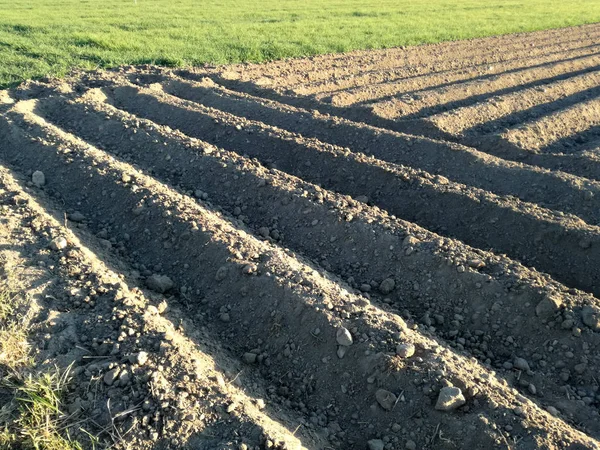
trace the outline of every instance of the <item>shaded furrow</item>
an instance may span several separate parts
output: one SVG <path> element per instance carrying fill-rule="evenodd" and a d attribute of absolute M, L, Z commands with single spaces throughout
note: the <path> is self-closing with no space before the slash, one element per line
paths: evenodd
<path fill-rule="evenodd" d="M 524 201 L 535 203 L 541 206 L 577 215 L 591 224 L 600 224 L 600 184 L 561 173 L 552 173 L 532 167 L 501 160 L 459 145 L 400 134 L 335 117 L 323 116 L 276 102 L 234 92 L 223 88 L 206 79 L 201 83 L 183 82 L 178 79 L 162 79 L 162 87 L 167 93 L 241 117 L 257 121 L 324 142 L 346 147 L 355 152 L 361 152 L 389 162 L 424 170 L 430 173 L 442 175 L 451 180 L 503 195 L 513 195 Z"/>
<path fill-rule="evenodd" d="M 403 89 L 397 92 L 392 85 L 387 100 L 377 100 L 367 105 L 372 99 L 361 100 L 367 107 L 372 109 L 373 113 L 388 119 L 395 119 L 402 118 L 409 119 L 427 116 L 458 107 L 479 102 L 490 96 L 503 95 L 530 87 L 543 85 L 563 79 L 597 70 L 600 66 L 600 54 L 595 54 L 590 56 L 574 57 L 564 61 L 549 63 L 544 63 L 523 67 L 513 71 L 488 77 L 482 77 L 444 86 L 410 92 L 405 94 Z M 351 93 L 343 102 L 338 104 L 344 106 L 358 102 Z"/>
<path fill-rule="evenodd" d="M 20 114 L 11 114 L 11 123 L 2 123 L 3 158 L 11 160 L 21 171 L 40 169 L 49 174 L 46 190 L 70 208 L 76 208 L 89 218 L 89 226 L 97 231 L 104 228 L 128 233 L 126 249 L 147 267 L 158 267 L 186 291 L 205 293 L 208 301 L 202 303 L 203 312 L 222 319 L 209 322 L 208 328 L 214 330 L 220 339 L 240 354 L 256 346 L 261 364 L 253 369 L 272 384 L 282 404 L 301 404 L 315 415 L 317 426 L 326 426 L 332 421 L 348 426 L 329 434 L 329 440 L 339 446 L 341 436 L 346 446 L 364 446 L 369 436 L 378 436 L 388 425 L 388 412 L 376 406 L 375 391 L 382 388 L 398 393 L 398 401 L 393 404 L 394 417 L 410 417 L 415 405 L 428 405 L 443 379 L 463 388 L 471 403 L 461 414 L 448 414 L 425 408 L 418 417 L 443 429 L 445 438 L 472 446 L 487 440 L 490 446 L 499 436 L 488 424 L 505 429 L 507 417 L 524 441 L 533 445 L 540 434 L 551 442 L 567 441 L 581 445 L 597 445 L 595 441 L 540 410 L 533 403 L 501 383 L 482 366 L 409 327 L 400 319 L 369 305 L 302 261 L 252 237 L 206 206 L 201 205 L 150 178 L 130 165 L 117 161 L 89 145 L 53 133 L 25 112 L 20 124 Z M 397 365 L 390 365 L 390 350 L 400 340 L 416 345 L 419 357 Z M 336 335 L 342 325 L 355 336 L 354 344 L 336 352 Z M 427 374 L 436 389 L 425 389 L 413 379 Z M 514 420 L 509 411 L 518 406 L 526 423 Z M 481 391 L 469 390 L 477 380 L 486 380 Z M 232 302 L 230 294 L 239 291 L 244 302 Z M 293 350 L 288 358 L 282 355 L 284 347 Z M 483 423 L 479 418 L 483 411 L 489 419 Z M 324 408 L 334 408 L 334 414 L 328 414 Z M 478 432 L 467 437 L 466 429 Z M 182 265 L 181 260 L 195 263 Z"/>
<path fill-rule="evenodd" d="M 593 153 L 582 151 L 581 153 L 563 154 L 558 154 L 538 153 L 527 150 L 508 141 L 501 134 L 491 134 L 493 135 L 473 136 L 468 135 L 461 139 L 464 144 L 472 146 L 482 151 L 501 158 L 555 171 L 562 171 L 580 177 L 600 181 L 600 158 Z M 589 199 L 594 198 L 597 194 L 587 193 Z"/>
<path fill-rule="evenodd" d="M 96 445 L 112 446 L 111 432 L 126 437 L 128 445 L 143 447 L 148 434 L 154 434 L 158 446 L 176 440 L 191 446 L 211 435 L 208 444 L 214 448 L 232 444 L 262 446 L 268 440 L 279 445 L 285 443 L 290 449 L 315 448 L 324 444 L 307 437 L 305 446 L 285 427 L 294 426 L 289 417 L 281 416 L 281 424 L 272 419 L 267 411 L 256 406 L 257 401 L 231 383 L 224 382 L 234 376 L 229 371 L 239 365 L 237 357 L 228 357 L 217 341 L 205 332 L 187 326 L 184 334 L 180 324 L 186 314 L 170 299 L 169 312 L 154 313 L 163 299 L 150 292 L 142 292 L 140 282 L 124 275 L 134 272 L 131 266 L 118 261 L 106 250 L 108 241 L 91 235 L 82 222 L 65 222 L 65 212 L 39 191 L 32 196 L 26 182 L 0 165 L 0 204 L 2 208 L 1 251 L 18 256 L 23 267 L 31 266 L 31 255 L 45 254 L 45 265 L 38 265 L 35 280 L 19 277 L 20 287 L 40 299 L 35 306 L 38 310 L 30 329 L 53 335 L 39 351 L 36 359 L 59 364 L 62 371 L 70 371 L 69 391 L 61 403 L 71 412 L 74 425 L 84 423 L 85 431 L 72 427 L 69 437 L 81 443 L 87 442 L 90 434 L 100 441 Z M 68 242 L 66 250 L 48 252 L 48 240 L 63 237 Z M 106 376 L 112 369 L 119 370 L 120 378 L 110 384 L 93 382 Z M 130 330 L 115 341 L 114 330 Z M 265 390 L 253 389 L 252 395 L 266 397 Z M 92 382 L 94 391 L 92 398 L 87 396 Z M 48 286 L 39 294 L 35 291 L 42 286 Z M 232 404 L 237 406 L 235 411 L 227 412 Z M 34 334 L 29 341 L 40 338 Z M 114 350 L 107 355 L 106 348 Z M 228 427 L 219 426 L 227 421 Z M 160 351 L 155 346 L 161 342 Z"/>
<path fill-rule="evenodd" d="M 593 72 L 535 88 L 528 88 L 506 95 L 494 97 L 487 99 L 483 102 L 434 115 L 426 119 L 432 122 L 444 132 L 459 136 L 466 133 L 481 134 L 497 132 L 501 128 L 510 127 L 571 106 L 600 94 L 600 72 Z"/>
<path fill-rule="evenodd" d="M 386 256 L 399 248 L 410 249 L 404 237 L 417 234 L 412 225 L 388 217 L 383 213 L 360 202 L 334 194 L 276 171 L 269 171 L 245 158 L 165 130 L 152 122 L 143 121 L 104 104 L 85 102 L 92 110 L 87 112 L 78 105 L 60 105 L 60 110 L 68 115 L 64 120 L 81 136 L 130 161 L 158 178 L 180 186 L 184 191 L 207 197 L 212 205 L 217 205 L 250 226 L 255 233 L 305 255 L 328 270 L 340 275 L 359 291 L 367 285 L 376 299 L 382 294 L 376 290 L 382 275 L 409 280 L 407 288 L 411 294 L 397 299 L 396 294 L 384 293 L 384 302 L 409 310 L 412 317 L 419 317 L 426 324 L 434 317 L 448 317 L 453 315 L 451 298 L 457 295 L 465 298 L 469 309 L 483 311 L 491 305 L 483 305 L 481 287 L 468 295 L 454 285 L 452 273 L 457 264 L 474 268 L 506 286 L 505 275 L 507 267 L 520 272 L 520 293 L 535 297 L 538 287 L 555 283 L 539 273 L 530 272 L 507 259 L 469 249 L 449 240 L 438 248 L 428 249 L 413 238 L 413 244 L 422 254 L 418 264 L 409 264 L 413 250 L 405 251 L 407 258 L 395 257 L 393 265 Z M 489 324 L 475 320 L 462 323 L 458 331 L 452 322 L 436 321 L 436 333 L 449 341 L 451 345 L 467 350 L 481 360 L 503 370 L 508 355 L 505 343 L 491 339 L 485 352 L 471 342 L 459 343 L 480 331 L 489 332 Z M 532 346 L 544 346 L 548 338 L 541 332 L 545 325 L 533 313 L 524 311 L 522 317 L 529 322 L 511 326 L 516 347 L 510 351 L 520 351 L 520 343 L 530 341 L 531 329 L 539 330 Z M 560 391 L 563 380 L 558 372 L 534 381 L 544 385 L 547 393 Z M 420 238 L 435 242 L 439 237 L 419 231 Z M 432 308 L 423 314 L 423 300 L 432 298 Z M 432 275 L 437 284 L 431 284 Z"/>
<path fill-rule="evenodd" d="M 600 98 L 593 98 L 532 121 L 526 122 L 503 133 L 502 137 L 509 142 L 526 151 L 553 153 L 568 153 L 576 150 L 577 146 L 588 142 L 593 138 L 597 138 L 600 133 L 598 129 L 600 124 Z"/>
<path fill-rule="evenodd" d="M 408 77 L 391 77 L 391 79 L 378 82 L 372 82 L 355 88 L 339 89 L 311 94 L 318 100 L 325 101 L 338 106 L 346 106 L 352 104 L 364 104 L 376 101 L 382 101 L 394 96 L 404 94 L 408 97 L 418 97 L 421 92 L 425 90 L 451 88 L 457 85 L 471 82 L 483 82 L 516 73 L 533 68 L 542 68 L 551 64 L 568 63 L 578 59 L 598 55 L 597 39 L 589 41 L 589 45 L 583 45 L 576 48 L 563 50 L 563 49 L 536 57 L 528 52 L 522 57 L 496 63 L 487 63 L 439 72 L 420 74 Z M 300 95 L 308 95 L 304 92 L 293 91 Z"/>
<path fill-rule="evenodd" d="M 235 152 L 257 158 L 263 163 L 322 186 L 327 189 L 357 197 L 366 196 L 369 202 L 407 220 L 416 222 L 434 231 L 439 231 L 482 249 L 492 248 L 550 274 L 569 285 L 593 292 L 598 292 L 597 274 L 585 269 L 600 256 L 590 248 L 600 245 L 598 228 L 587 225 L 579 219 L 506 197 L 496 196 L 487 192 L 450 182 L 444 178 L 386 163 L 327 144 L 303 139 L 280 130 L 233 116 L 193 105 L 156 91 L 130 87 L 116 87 L 110 91 L 110 99 L 118 107 Z M 506 229 L 515 230 L 509 236 Z"/>

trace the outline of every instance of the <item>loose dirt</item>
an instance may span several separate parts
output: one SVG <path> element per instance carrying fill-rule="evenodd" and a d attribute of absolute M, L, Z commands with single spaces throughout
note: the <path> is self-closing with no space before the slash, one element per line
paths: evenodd
<path fill-rule="evenodd" d="M 600 298 L 600 108 L 597 103 L 600 25 L 575 28 L 413 48 L 323 56 L 304 60 L 175 71 L 151 67 L 129 67 L 25 84 L 0 94 L 0 261 L 30 294 L 30 340 L 35 367 L 71 368 L 64 404 L 68 435 L 91 449 L 90 435 L 97 436 L 99 448 L 279 449 L 600 449 Z M 0 387 L 0 398 L 10 399 L 10 392 Z M 14 376 L 0 364 L 2 377 Z"/>

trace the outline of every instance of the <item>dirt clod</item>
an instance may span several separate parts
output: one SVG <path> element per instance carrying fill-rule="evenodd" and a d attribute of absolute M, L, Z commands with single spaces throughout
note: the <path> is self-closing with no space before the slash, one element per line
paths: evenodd
<path fill-rule="evenodd" d="M 32 174 L 32 182 L 35 186 L 40 187 L 44 186 L 46 182 L 46 179 L 44 173 L 38 170 Z"/>
<path fill-rule="evenodd" d="M 165 275 L 154 274 L 147 278 L 146 283 L 149 288 L 154 291 L 160 293 L 164 293 L 170 290 L 174 287 L 174 283 L 171 278 Z"/>
<path fill-rule="evenodd" d="M 394 407 L 396 403 L 397 398 L 395 394 L 387 390 L 383 389 L 378 389 L 375 394 L 376 399 L 379 404 L 383 409 L 387 411 L 391 411 Z"/>

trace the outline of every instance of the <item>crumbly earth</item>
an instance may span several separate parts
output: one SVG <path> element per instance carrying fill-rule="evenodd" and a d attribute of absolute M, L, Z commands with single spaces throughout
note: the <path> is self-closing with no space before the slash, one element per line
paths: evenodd
<path fill-rule="evenodd" d="M 89 434 L 98 436 L 97 448 L 185 449 L 600 449 L 600 269 L 600 107 L 597 102 L 600 25 L 582 27 L 422 47 L 326 56 L 252 66 L 234 66 L 177 71 L 151 67 L 133 67 L 28 83 L 0 94 L 0 261 L 31 297 L 31 337 L 36 367 L 72 367 L 65 404 L 71 424 L 69 435 L 91 449 Z"/>

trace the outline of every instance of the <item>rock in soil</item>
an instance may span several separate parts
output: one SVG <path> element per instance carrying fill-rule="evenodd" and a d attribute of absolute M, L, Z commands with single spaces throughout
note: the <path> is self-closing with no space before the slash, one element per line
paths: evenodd
<path fill-rule="evenodd" d="M 452 386 L 441 388 L 435 407 L 436 410 L 445 411 L 450 411 L 455 409 L 465 404 L 466 400 L 464 397 L 460 388 Z"/>
<path fill-rule="evenodd" d="M 159 293 L 164 293 L 170 290 L 174 287 L 174 282 L 168 276 L 164 275 L 152 274 L 146 281 L 146 285 L 152 290 Z"/>

